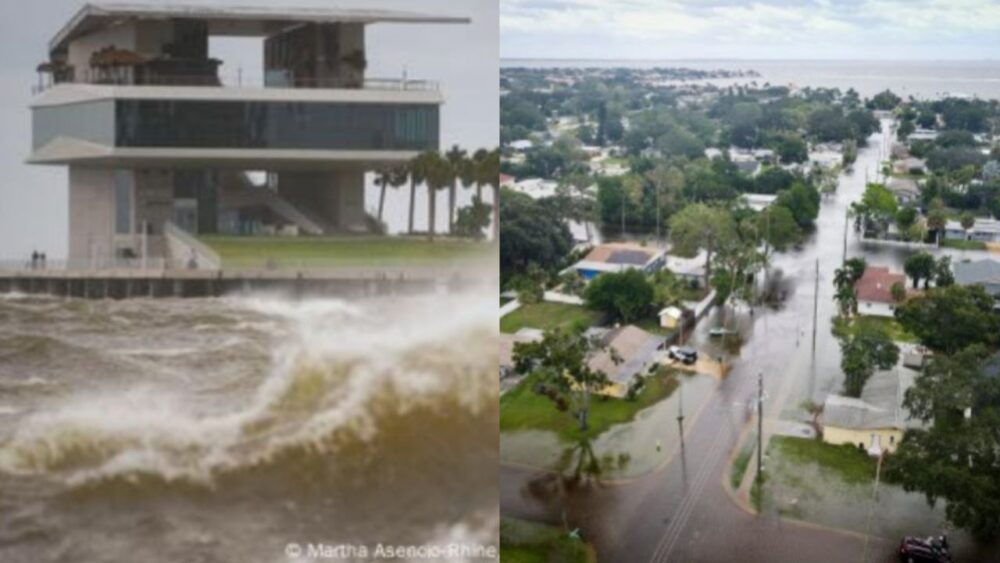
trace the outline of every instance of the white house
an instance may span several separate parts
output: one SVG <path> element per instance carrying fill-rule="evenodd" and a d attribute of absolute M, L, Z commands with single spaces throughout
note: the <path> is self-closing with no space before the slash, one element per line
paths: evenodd
<path fill-rule="evenodd" d="M 886 317 L 893 317 L 897 303 L 892 294 L 892 286 L 898 283 L 905 288 L 907 279 L 904 274 L 892 274 L 888 267 L 869 266 L 855 285 L 855 291 L 857 299 L 859 314 Z"/>

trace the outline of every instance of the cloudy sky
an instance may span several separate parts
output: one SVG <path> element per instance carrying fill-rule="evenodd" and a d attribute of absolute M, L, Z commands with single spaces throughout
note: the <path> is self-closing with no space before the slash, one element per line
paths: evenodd
<path fill-rule="evenodd" d="M 501 0 L 501 56 L 508 58 L 586 58 L 679 59 L 702 58 L 831 59 L 1000 59 L 1000 1 L 982 0 L 776 0 L 753 1 L 721 0 Z"/>
<path fill-rule="evenodd" d="M 59 0 L 29 1 L 0 0 L 0 19 L 4 27 L 0 39 L 0 260 L 22 259 L 34 249 L 46 251 L 49 257 L 65 256 L 68 218 L 65 167 L 30 166 L 23 163 L 30 150 L 30 115 L 31 87 L 36 81 L 35 67 L 46 58 L 49 38 L 84 4 L 86 0 Z M 472 25 L 422 25 L 378 24 L 368 27 L 367 37 L 369 66 L 366 74 L 372 77 L 401 77 L 404 67 L 410 78 L 439 80 L 447 100 L 442 110 L 442 145 L 447 146 L 456 143 L 470 148 L 493 147 L 498 144 L 498 0 L 339 0 L 336 7 L 395 9 L 471 17 Z M 260 76 L 262 46 L 259 40 L 233 39 L 212 42 L 211 53 L 225 62 L 221 71 L 225 79 L 234 77 L 240 68 L 249 81 Z M 149 3 L 291 7 L 331 5 L 327 0 L 137 0 Z"/>

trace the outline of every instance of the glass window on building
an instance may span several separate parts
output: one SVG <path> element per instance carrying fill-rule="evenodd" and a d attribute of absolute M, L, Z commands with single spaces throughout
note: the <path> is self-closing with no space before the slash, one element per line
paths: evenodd
<path fill-rule="evenodd" d="M 133 218 L 134 184 L 131 170 L 118 169 L 114 171 L 115 215 L 115 230 L 116 234 L 132 234 L 133 230 Z"/>

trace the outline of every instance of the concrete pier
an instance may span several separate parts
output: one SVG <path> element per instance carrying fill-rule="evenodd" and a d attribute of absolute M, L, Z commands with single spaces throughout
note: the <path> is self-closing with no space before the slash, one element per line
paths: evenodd
<path fill-rule="evenodd" d="M 456 290 L 488 279 L 470 270 L 441 268 L 379 269 L 344 269 L 317 271 L 216 271 L 194 270 L 153 272 L 131 271 L 79 271 L 33 270 L 0 271 L 0 293 L 19 293 L 90 299 L 167 298 L 197 298 L 270 293 L 297 298 L 314 297 L 368 297 L 384 295 L 399 295 Z"/>

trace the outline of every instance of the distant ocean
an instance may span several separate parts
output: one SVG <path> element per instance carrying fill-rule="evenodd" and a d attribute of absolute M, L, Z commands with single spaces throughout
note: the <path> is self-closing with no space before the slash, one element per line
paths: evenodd
<path fill-rule="evenodd" d="M 785 86 L 838 88 L 842 90 L 853 88 L 862 96 L 869 97 L 888 88 L 902 96 L 929 99 L 948 95 L 988 99 L 1000 97 L 1000 61 L 888 61 L 812 60 L 606 60 L 501 59 L 501 67 L 627 67 L 631 68 L 680 67 L 703 70 L 755 70 L 762 76 L 755 78 L 717 79 L 701 81 L 720 85 L 755 82 L 759 85 L 766 83 Z"/>

